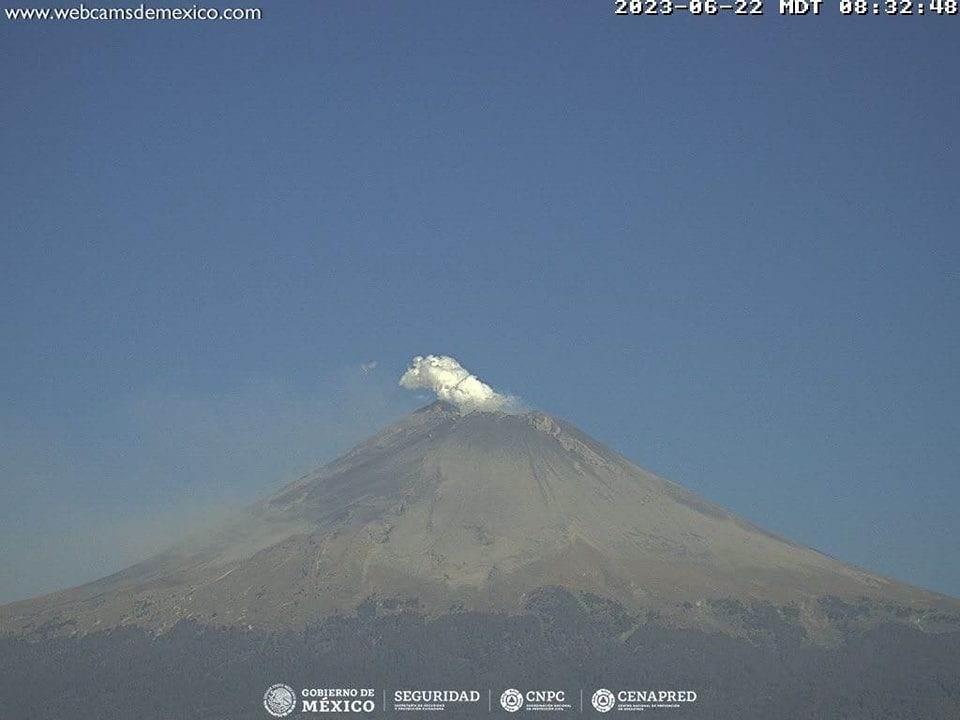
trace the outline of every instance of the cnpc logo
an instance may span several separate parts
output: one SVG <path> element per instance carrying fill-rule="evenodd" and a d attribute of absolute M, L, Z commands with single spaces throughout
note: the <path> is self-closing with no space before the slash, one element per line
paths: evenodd
<path fill-rule="evenodd" d="M 535 709 L 542 709 L 546 706 L 560 705 L 566 702 L 565 690 L 529 690 L 524 693 L 514 688 L 510 688 L 501 693 L 500 702 L 502 709 L 512 713 L 519 711 L 525 704 Z"/>
<path fill-rule="evenodd" d="M 506 690 L 501 694 L 500 703 L 504 710 L 508 712 L 516 712 L 522 708 L 524 702 L 522 693 L 519 690 L 512 688 Z"/>

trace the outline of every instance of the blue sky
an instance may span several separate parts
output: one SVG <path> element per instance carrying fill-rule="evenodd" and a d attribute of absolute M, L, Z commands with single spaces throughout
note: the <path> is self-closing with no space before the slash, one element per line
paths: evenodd
<path fill-rule="evenodd" d="M 0 143 L 0 602 L 64 587 L 119 569 L 206 519 L 273 490 L 419 404 L 395 383 L 413 354 L 449 353 L 493 386 L 570 420 L 633 460 L 768 528 L 874 571 L 960 596 L 960 481 L 960 241 L 956 17 L 841 18 L 832 6 L 819 18 L 758 17 L 614 18 L 611 3 L 269 3 L 261 23 L 0 23 Z"/>

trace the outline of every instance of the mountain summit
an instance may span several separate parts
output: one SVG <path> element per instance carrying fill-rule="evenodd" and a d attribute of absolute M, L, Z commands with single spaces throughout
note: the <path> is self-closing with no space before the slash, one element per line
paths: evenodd
<path fill-rule="evenodd" d="M 413 413 L 322 468 L 290 484 L 212 532 L 101 581 L 3 608 L 4 632 L 82 634 L 122 625 L 137 625 L 160 633 L 183 619 L 209 625 L 272 629 L 308 627 L 330 616 L 372 606 L 385 610 L 413 608 L 430 616 L 466 610 L 516 612 L 545 589 L 559 588 L 582 601 L 609 603 L 632 615 L 652 617 L 663 624 L 743 634 L 750 630 L 739 609 L 764 605 L 802 628 L 811 638 L 830 640 L 836 633 L 836 607 L 860 609 L 851 615 L 861 625 L 893 620 L 932 630 L 959 626 L 958 601 L 882 578 L 762 530 L 670 482 L 646 472 L 567 423 L 542 413 L 467 412 L 441 400 Z"/>

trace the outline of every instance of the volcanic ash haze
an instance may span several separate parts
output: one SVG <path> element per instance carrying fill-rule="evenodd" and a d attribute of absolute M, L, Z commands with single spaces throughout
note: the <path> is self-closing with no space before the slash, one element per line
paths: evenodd
<path fill-rule="evenodd" d="M 498 411 L 510 412 L 519 409 L 520 404 L 516 397 L 499 393 L 468 371 L 454 358 L 447 356 L 428 355 L 415 357 L 410 368 L 400 378 L 399 385 L 409 389 L 430 389 L 439 400 L 446 401 L 466 411 L 475 410 Z"/>
<path fill-rule="evenodd" d="M 831 606 L 858 607 L 857 622 L 876 623 L 892 620 L 928 630 L 960 628 L 960 601 L 881 578 L 771 534 L 669 482 L 648 473 L 561 420 L 539 412 L 509 413 L 438 401 L 407 416 L 328 465 L 292 483 L 205 538 L 184 543 L 169 552 L 95 583 L 3 608 L 4 631 L 21 633 L 54 632 L 81 634 L 118 625 L 141 625 L 160 632 L 183 618 L 206 624 L 299 629 L 337 613 L 352 613 L 372 600 L 382 608 L 412 608 L 429 615 L 466 610 L 522 611 L 525 603 L 544 588 L 562 588 L 577 598 L 602 598 L 635 617 L 653 618 L 667 625 L 745 633 L 723 608 L 768 604 L 814 639 L 830 642 L 836 635 Z"/>

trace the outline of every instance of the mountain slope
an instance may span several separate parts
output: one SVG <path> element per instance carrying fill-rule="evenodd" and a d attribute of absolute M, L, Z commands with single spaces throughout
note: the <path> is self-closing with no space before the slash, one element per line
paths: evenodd
<path fill-rule="evenodd" d="M 930 630 L 960 627 L 959 601 L 878 577 L 761 530 L 676 485 L 649 474 L 566 423 L 541 413 L 462 412 L 442 401 L 415 412 L 328 465 L 282 489 L 206 537 L 188 540 L 160 556 L 92 584 L 2 608 L 3 631 L 18 633 L 84 633 L 120 625 L 140 625 L 159 632 L 186 618 L 204 624 L 266 628 L 305 627 L 336 613 L 351 613 L 371 600 L 385 608 L 411 608 L 434 615 L 453 610 L 518 611 L 539 588 L 559 586 L 579 597 L 602 597 L 635 614 L 652 613 L 664 623 L 738 633 L 742 628 L 732 609 L 766 603 L 795 619 L 811 637 L 831 637 L 831 606 L 867 607 L 860 617 L 867 624 L 893 618 Z"/>

